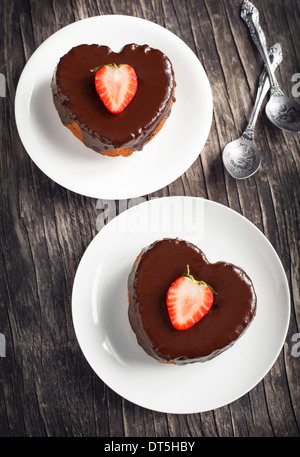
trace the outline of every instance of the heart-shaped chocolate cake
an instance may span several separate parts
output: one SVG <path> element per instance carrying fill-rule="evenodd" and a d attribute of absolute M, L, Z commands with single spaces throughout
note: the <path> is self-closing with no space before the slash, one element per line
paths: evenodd
<path fill-rule="evenodd" d="M 232 346 L 250 324 L 256 312 L 256 295 L 252 281 L 242 269 L 232 264 L 221 261 L 216 263 L 209 263 L 203 252 L 196 246 L 184 240 L 166 238 L 155 242 L 140 253 L 133 266 L 128 278 L 129 320 L 140 346 L 152 357 L 162 362 L 172 362 L 178 364 L 209 360 Z"/>
<path fill-rule="evenodd" d="M 175 85 L 174 72 L 169 58 L 158 49 L 154 49 L 146 45 L 128 44 L 118 53 L 113 52 L 108 46 L 92 45 L 77 45 L 61 58 L 55 70 L 51 84 L 54 103 L 63 124 L 88 147 L 104 155 L 117 156 L 121 155 L 127 156 L 136 150 L 141 150 L 159 131 L 170 114 L 174 98 Z M 118 107 L 113 109 L 116 103 Z"/>

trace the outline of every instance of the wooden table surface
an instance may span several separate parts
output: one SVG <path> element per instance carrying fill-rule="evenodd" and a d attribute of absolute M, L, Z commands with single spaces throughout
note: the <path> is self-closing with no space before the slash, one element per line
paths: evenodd
<path fill-rule="evenodd" d="M 248 180 L 237 181 L 230 177 L 224 169 L 221 156 L 224 146 L 241 134 L 246 125 L 254 102 L 262 61 L 240 16 L 241 0 L 136 0 L 132 1 L 100 0 L 6 0 L 1 3 L 1 54 L 0 71 L 2 78 L 0 109 L 1 113 L 1 174 L 0 327 L 0 437 L 7 437 L 208 437 L 300 437 L 299 327 L 300 323 L 299 236 L 299 176 L 300 172 L 299 135 L 286 133 L 275 128 L 261 111 L 255 132 L 257 145 L 262 154 L 262 163 L 258 172 Z M 105 220 L 98 216 L 108 202 L 82 196 L 66 189 L 49 178 L 35 165 L 23 147 L 16 128 L 14 109 L 15 92 L 20 75 L 28 59 L 43 41 L 64 26 L 86 17 L 107 14 L 125 14 L 148 19 L 166 28 L 182 39 L 198 57 L 206 72 L 212 88 L 214 111 L 212 126 L 206 145 L 193 165 L 177 180 L 164 188 L 142 198 L 184 195 L 200 197 L 217 202 L 240 213 L 261 230 L 276 250 L 286 272 L 291 294 L 291 316 L 286 340 L 277 360 L 264 378 L 248 393 L 230 404 L 214 410 L 193 414 L 170 414 L 153 411 L 133 404 L 112 391 L 92 370 L 79 347 L 74 331 L 71 310 L 71 296 L 74 277 L 81 257 L 99 230 L 113 215 Z M 275 74 L 287 95 L 300 98 L 300 12 L 300 0 L 255 0 L 269 45 L 280 41 L 285 59 Z M 114 202 L 118 212 L 126 210 L 129 200 Z M 136 197 L 129 205 L 136 204 L 142 200 Z"/>

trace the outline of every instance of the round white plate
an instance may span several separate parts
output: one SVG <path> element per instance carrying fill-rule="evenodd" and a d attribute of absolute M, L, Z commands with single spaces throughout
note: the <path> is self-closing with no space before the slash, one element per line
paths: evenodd
<path fill-rule="evenodd" d="M 74 282 L 72 298 L 72 309 L 74 326 L 80 347 L 93 370 L 109 387 L 129 401 L 152 410 L 169 413 L 197 413 L 221 407 L 241 397 L 255 386 L 268 372 L 277 358 L 285 340 L 290 317 L 290 299 L 287 279 L 281 263 L 274 249 L 266 238 L 252 223 L 236 212 L 215 202 L 191 197 L 170 197 L 152 200 L 133 207 L 111 220 L 97 235 L 86 250 L 79 265 Z M 231 348 L 208 362 L 177 366 L 160 363 L 148 356 L 138 344 L 128 321 L 127 278 L 133 263 L 142 248 L 163 237 L 178 237 L 189 241 L 201 248 L 211 263 L 221 260 L 230 262 L 244 269 L 252 279 L 257 295 L 257 312 L 250 326 Z"/>
<path fill-rule="evenodd" d="M 17 89 L 15 103 L 15 113 L 18 132 L 25 148 L 33 161 L 51 179 L 70 190 L 89 197 L 107 199 L 127 199 L 149 194 L 171 183 L 185 172 L 193 163 L 199 155 L 207 139 L 211 125 L 213 108 L 211 90 L 206 74 L 197 57 L 185 43 L 172 33 L 159 25 L 136 17 L 113 15 L 88 18 L 74 23 L 63 28 L 47 39 L 34 53 L 28 61 L 21 75 Z M 176 83 L 176 102 L 173 106 L 171 114 L 161 131 L 142 151 L 133 153 L 129 158 L 119 157 L 115 158 L 103 156 L 87 148 L 62 125 L 53 103 L 50 85 L 54 70 L 60 58 L 74 46 L 81 44 L 105 44 L 118 53 L 124 45 L 133 42 L 141 45 L 146 44 L 159 49 L 169 57 L 174 67 Z"/>

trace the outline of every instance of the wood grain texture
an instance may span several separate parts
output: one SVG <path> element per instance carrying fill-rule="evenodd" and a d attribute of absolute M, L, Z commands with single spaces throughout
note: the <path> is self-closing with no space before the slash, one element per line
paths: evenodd
<path fill-rule="evenodd" d="M 53 437 L 90 436 L 119 437 L 145 436 L 154 437 L 300 437 L 300 395 L 299 378 L 300 358 L 293 353 L 293 336 L 300 332 L 299 249 L 299 177 L 300 171 L 299 136 L 276 130 L 261 112 L 256 129 L 256 143 L 262 154 L 262 166 L 256 175 L 244 181 L 235 181 L 225 172 L 221 158 L 222 150 L 227 143 L 240 135 L 245 127 L 253 105 L 262 62 L 239 15 L 241 0 L 105 0 L 14 0 L 0 3 L 0 14 L 2 30 L 0 72 L 6 77 L 6 96 L 0 99 L 1 126 L 0 185 L 1 212 L 0 235 L 0 331 L 6 338 L 6 357 L 0 357 L 0 437 L 45 436 Z M 77 266 L 85 250 L 100 228 L 116 215 L 145 199 L 170 195 L 191 195 L 216 201 L 235 210 L 247 218 L 264 233 L 279 255 L 288 278 L 291 295 L 291 318 L 287 337 L 278 359 L 262 381 L 247 394 L 230 404 L 213 411 L 187 415 L 162 414 L 139 407 L 117 395 L 96 376 L 86 361 L 77 343 L 71 316 L 71 293 Z M 22 70 L 31 55 L 44 40 L 65 25 L 87 17 L 104 14 L 126 14 L 148 19 L 168 29 L 180 37 L 196 54 L 208 75 L 214 99 L 214 117 L 209 137 L 201 154 L 187 172 L 168 186 L 152 194 L 135 199 L 111 202 L 92 199 L 75 194 L 54 183 L 37 168 L 25 151 L 17 133 L 14 115 L 14 102 L 16 87 Z M 286 93 L 292 95 L 293 85 L 292 76 L 300 72 L 300 0 L 255 0 L 269 45 L 281 42 L 285 62 L 277 69 L 278 80 Z"/>

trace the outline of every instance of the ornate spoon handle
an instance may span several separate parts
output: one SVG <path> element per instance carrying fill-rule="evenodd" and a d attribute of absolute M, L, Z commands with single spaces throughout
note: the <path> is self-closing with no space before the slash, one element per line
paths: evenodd
<path fill-rule="evenodd" d="M 255 6 L 248 0 L 244 0 L 241 7 L 241 16 L 247 25 L 250 31 L 250 34 L 260 53 L 265 63 L 268 73 L 270 81 L 271 89 L 271 93 L 276 92 L 281 92 L 277 81 L 275 77 L 274 72 L 271 66 L 270 60 L 268 55 L 265 36 L 259 22 L 259 12 Z"/>
<path fill-rule="evenodd" d="M 262 103 L 270 87 L 270 83 L 267 74 L 266 70 L 266 66 L 264 66 L 264 69 L 261 74 L 259 80 L 257 94 L 255 102 L 252 113 L 250 117 L 249 122 L 242 136 L 244 138 L 250 140 L 254 140 L 254 130 L 258 114 Z M 282 51 L 280 43 L 275 43 L 269 50 L 268 55 L 273 72 L 282 61 Z"/>

